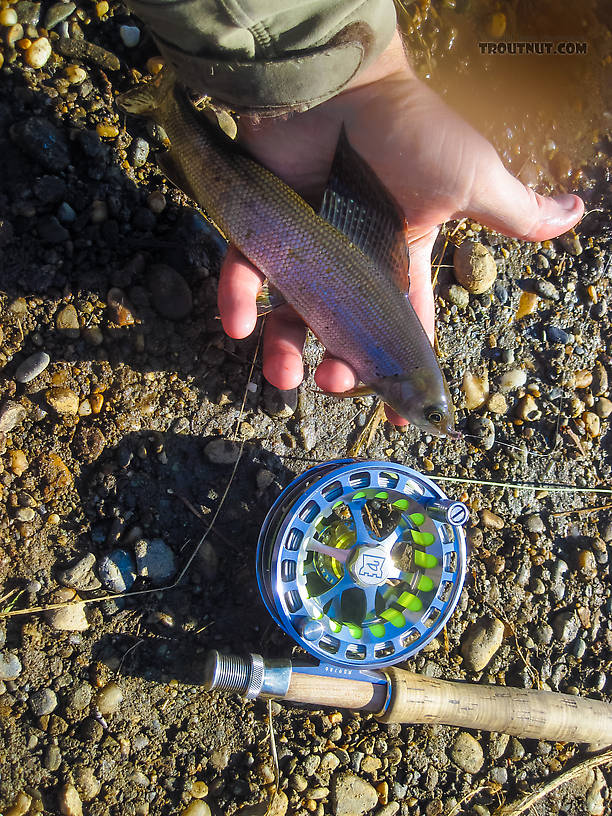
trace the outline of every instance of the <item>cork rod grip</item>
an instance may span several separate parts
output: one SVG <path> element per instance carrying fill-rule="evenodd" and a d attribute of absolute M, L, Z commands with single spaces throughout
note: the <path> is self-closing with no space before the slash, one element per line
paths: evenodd
<path fill-rule="evenodd" d="M 391 684 L 390 699 L 387 708 L 377 717 L 384 722 L 442 724 L 501 732 L 525 738 L 593 743 L 604 746 L 612 744 L 612 705 L 599 701 L 558 693 L 446 681 L 426 677 L 392 667 L 384 670 Z"/>

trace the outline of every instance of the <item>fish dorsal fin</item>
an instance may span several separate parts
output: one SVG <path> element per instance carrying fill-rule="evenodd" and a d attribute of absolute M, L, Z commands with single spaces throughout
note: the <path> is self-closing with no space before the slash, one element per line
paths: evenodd
<path fill-rule="evenodd" d="M 408 265 L 408 254 L 405 237 L 405 219 L 397 203 L 369 166 L 350 145 L 344 127 L 342 128 L 319 215 L 343 233 L 376 264 L 393 278 L 403 291 L 407 291 L 409 286 Z"/>

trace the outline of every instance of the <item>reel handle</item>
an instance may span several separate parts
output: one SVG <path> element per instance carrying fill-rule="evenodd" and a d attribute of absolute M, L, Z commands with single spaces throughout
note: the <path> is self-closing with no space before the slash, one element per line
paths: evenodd
<path fill-rule="evenodd" d="M 377 716 L 382 722 L 441 724 L 501 732 L 524 738 L 590 743 L 595 747 L 605 747 L 612 744 L 612 705 L 601 701 L 554 692 L 448 681 L 426 677 L 393 667 L 383 670 L 389 681 L 388 705 Z"/>

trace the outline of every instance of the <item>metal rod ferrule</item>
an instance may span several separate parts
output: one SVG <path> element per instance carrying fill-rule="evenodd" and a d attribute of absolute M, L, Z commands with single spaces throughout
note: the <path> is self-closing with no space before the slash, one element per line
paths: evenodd
<path fill-rule="evenodd" d="M 287 659 L 264 659 L 261 655 L 251 654 L 244 656 L 225 654 L 213 650 L 208 653 L 204 669 L 204 685 L 209 690 L 238 693 L 247 699 L 262 697 L 282 698 L 287 694 L 292 672 L 291 662 Z"/>

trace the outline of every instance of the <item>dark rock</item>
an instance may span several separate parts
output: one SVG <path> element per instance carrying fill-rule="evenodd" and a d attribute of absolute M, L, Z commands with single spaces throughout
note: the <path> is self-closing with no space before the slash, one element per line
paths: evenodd
<path fill-rule="evenodd" d="M 184 278 L 171 267 L 163 264 L 156 264 L 149 269 L 148 282 L 153 304 L 158 313 L 164 317 L 173 320 L 180 320 L 188 316 L 192 309 L 193 302 L 190 288 Z"/>
<path fill-rule="evenodd" d="M 567 345 L 571 339 L 570 335 L 562 329 L 555 326 L 550 325 L 545 328 L 546 339 L 551 343 L 559 343 L 563 345 Z"/>
<path fill-rule="evenodd" d="M 52 175 L 45 175 L 35 180 L 33 185 L 34 193 L 41 202 L 45 204 L 52 204 L 61 201 L 66 192 L 66 183 L 62 178 Z"/>
<path fill-rule="evenodd" d="M 73 12 L 77 6 L 72 2 L 56 2 L 50 6 L 45 15 L 44 20 L 44 27 L 49 30 L 53 29 L 58 24 L 69 17 Z"/>
<path fill-rule="evenodd" d="M 69 239 L 70 233 L 61 225 L 56 216 L 50 216 L 40 220 L 37 225 L 37 229 L 39 236 L 43 242 L 50 244 L 55 244 L 62 243 Z"/>
<path fill-rule="evenodd" d="M 70 158 L 68 146 L 64 132 L 60 131 L 49 121 L 43 117 L 35 116 L 13 125 L 10 130 L 11 136 L 19 148 L 29 156 L 49 170 L 54 171 L 65 169 L 70 162 Z"/>

